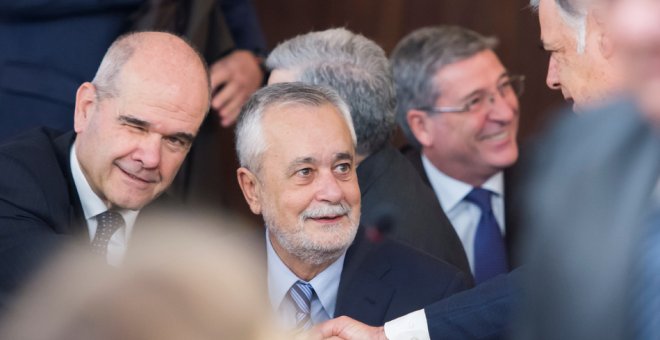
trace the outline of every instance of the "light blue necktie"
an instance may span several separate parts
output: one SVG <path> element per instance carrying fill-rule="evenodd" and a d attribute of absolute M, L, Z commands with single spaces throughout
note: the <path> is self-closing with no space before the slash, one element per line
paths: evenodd
<path fill-rule="evenodd" d="M 641 340 L 660 339 L 660 213 L 656 213 L 647 224 L 647 227 L 639 245 L 639 258 L 633 263 L 635 276 L 632 287 L 633 297 L 631 303 L 631 322 L 633 325 L 633 339 Z"/>
<path fill-rule="evenodd" d="M 311 314 L 311 300 L 314 293 L 313 287 L 308 283 L 299 280 L 294 284 L 293 284 L 289 291 L 289 295 L 293 302 L 296 308 L 296 327 L 302 329 L 308 329 L 312 327 Z"/>
<path fill-rule="evenodd" d="M 500 274 L 507 273 L 508 269 L 507 257 L 505 244 L 499 227 L 496 219 L 493 213 L 491 202 L 491 192 L 482 188 L 474 188 L 465 198 L 465 200 L 474 203 L 480 208 L 482 213 L 477 228 L 474 244 L 474 273 L 475 283 L 478 284 Z"/>

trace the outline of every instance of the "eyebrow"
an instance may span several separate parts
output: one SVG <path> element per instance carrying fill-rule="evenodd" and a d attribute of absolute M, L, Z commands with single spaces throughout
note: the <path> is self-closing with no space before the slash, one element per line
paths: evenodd
<path fill-rule="evenodd" d="M 148 122 L 129 115 L 120 115 L 118 118 L 119 121 L 133 125 L 144 128 L 149 128 L 152 124 Z"/>
<path fill-rule="evenodd" d="M 303 157 L 299 157 L 293 160 L 287 168 L 288 172 L 294 172 L 298 166 L 306 164 L 314 164 L 318 162 L 316 158 L 309 156 L 305 156 Z M 353 161 L 355 156 L 349 152 L 339 152 L 334 155 L 334 161 L 343 160 L 348 160 Z"/>
<path fill-rule="evenodd" d="M 464 101 L 478 93 L 483 92 L 486 90 L 482 88 L 479 88 L 460 98 L 462 99 L 459 100 Z M 510 75 L 508 71 L 509 70 L 504 70 L 497 79 L 498 83 L 497 85 L 499 86 L 499 81 L 506 77 L 509 77 Z"/>
<path fill-rule="evenodd" d="M 305 164 L 312 164 L 317 162 L 317 160 L 313 157 L 299 157 L 295 159 L 294 159 L 287 168 L 287 172 L 289 173 L 295 171 L 298 166 Z"/>
<path fill-rule="evenodd" d="M 152 125 L 151 123 L 135 117 L 128 115 L 119 115 L 118 120 L 125 123 L 143 128 L 148 130 Z M 193 142 L 194 138 L 194 135 L 184 132 L 177 132 L 166 136 L 172 138 L 177 138 L 182 140 L 189 144 Z"/>
<path fill-rule="evenodd" d="M 348 152 L 342 152 L 335 154 L 335 160 L 348 160 L 353 161 L 354 158 L 352 154 Z"/>

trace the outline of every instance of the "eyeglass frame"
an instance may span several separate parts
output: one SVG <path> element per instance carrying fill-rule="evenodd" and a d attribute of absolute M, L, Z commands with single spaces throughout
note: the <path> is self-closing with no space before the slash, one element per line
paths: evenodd
<path fill-rule="evenodd" d="M 472 105 L 468 102 L 463 105 L 462 107 L 458 106 L 452 107 L 427 107 L 419 108 L 416 110 L 423 111 L 429 113 L 464 113 L 472 111 L 470 107 Z M 512 84 L 515 82 L 519 82 L 519 88 L 516 92 L 515 86 L 511 85 L 517 98 L 520 98 L 524 91 L 525 79 L 525 75 L 508 75 L 508 83 Z M 487 98 L 490 103 L 494 103 L 495 94 L 489 91 Z M 497 90 L 498 94 L 503 98 L 505 97 L 501 88 L 501 85 L 497 85 Z"/>

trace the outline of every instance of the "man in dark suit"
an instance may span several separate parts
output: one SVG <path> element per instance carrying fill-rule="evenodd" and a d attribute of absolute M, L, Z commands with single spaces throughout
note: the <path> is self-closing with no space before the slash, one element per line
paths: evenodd
<path fill-rule="evenodd" d="M 330 29 L 297 36 L 278 45 L 267 58 L 267 66 L 273 70 L 269 82 L 297 81 L 328 86 L 336 90 L 350 107 L 357 135 L 357 172 L 362 198 L 362 222 L 373 232 L 385 234 L 409 244 L 457 267 L 469 275 L 469 267 L 460 241 L 442 210 L 431 189 L 424 184 L 412 166 L 389 142 L 395 128 L 394 114 L 395 98 L 390 66 L 383 50 L 377 44 L 361 35 L 355 34 L 345 29 Z"/>
<path fill-rule="evenodd" d="M 464 28 L 452 26 L 422 28 L 411 33 L 400 41 L 391 56 L 397 99 L 397 121 L 415 150 L 411 157 L 428 185 L 432 187 L 441 205 L 460 237 L 477 284 L 499 274 L 506 273 L 511 267 L 506 238 L 514 236 L 505 213 L 509 193 L 505 191 L 505 182 L 503 170 L 515 163 L 518 157 L 517 134 L 519 114 L 518 96 L 522 88 L 523 77 L 510 75 L 493 50 L 497 41 Z"/>
<path fill-rule="evenodd" d="M 237 151 L 241 165 L 237 172 L 238 181 L 251 210 L 263 216 L 265 222 L 268 274 L 268 289 L 271 303 L 286 325 L 306 328 L 339 315 L 348 315 L 370 324 L 378 324 L 412 311 L 426 304 L 464 289 L 466 276 L 450 265 L 401 244 L 391 242 L 373 243 L 360 232 L 360 194 L 355 167 L 356 136 L 348 108 L 336 92 L 324 87 L 299 83 L 273 84 L 258 91 L 243 108 L 237 127 Z"/>
<path fill-rule="evenodd" d="M 657 94 L 660 77 L 657 66 L 660 59 L 660 3 L 634 0 L 608 1 L 604 19 L 612 35 L 612 41 L 623 57 L 626 89 L 631 98 L 564 121 L 550 134 L 538 150 L 543 157 L 538 159 L 529 190 L 544 191 L 543 199 L 529 202 L 534 235 L 529 242 L 530 270 L 526 283 L 529 290 L 526 296 L 517 339 L 660 339 L 658 279 L 658 258 L 660 224 L 658 220 L 660 165 L 660 101 Z"/>
<path fill-rule="evenodd" d="M 50 254 L 50 248 L 76 235 L 91 241 L 93 251 L 106 257 L 109 264 L 120 263 L 139 211 L 160 195 L 171 183 L 188 151 L 209 106 L 210 84 L 204 62 L 186 42 L 172 34 L 145 32 L 120 37 L 109 49 L 93 81 L 84 83 L 78 87 L 74 117 L 74 132 L 62 134 L 46 129 L 30 132 L 0 147 L 0 160 L 3 176 L 0 182 L 0 241 L 1 274 L 0 286 L 3 300 L 14 290 L 38 263 Z"/>

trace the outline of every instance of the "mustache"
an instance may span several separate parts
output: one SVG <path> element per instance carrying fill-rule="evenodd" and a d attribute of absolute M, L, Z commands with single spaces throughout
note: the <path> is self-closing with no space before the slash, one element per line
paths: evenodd
<path fill-rule="evenodd" d="M 301 220 L 306 220 L 310 218 L 318 218 L 340 216 L 347 215 L 351 212 L 351 208 L 346 202 L 341 202 L 337 204 L 327 204 L 306 209 L 301 215 Z"/>

